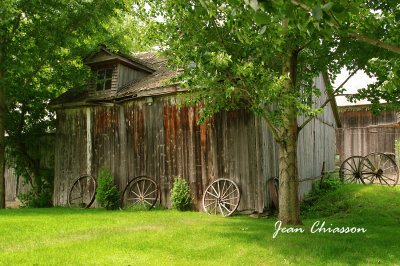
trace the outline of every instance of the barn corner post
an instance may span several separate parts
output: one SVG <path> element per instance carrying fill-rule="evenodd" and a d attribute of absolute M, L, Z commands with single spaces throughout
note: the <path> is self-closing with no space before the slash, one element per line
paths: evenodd
<path fill-rule="evenodd" d="M 285 225 L 301 225 L 299 202 L 298 183 L 297 153 L 298 137 L 298 129 L 296 109 L 296 103 L 294 99 L 290 99 L 287 103 L 284 104 L 283 111 L 285 115 L 280 131 L 281 138 L 279 142 L 279 210 L 278 219 Z M 288 94 L 296 88 L 297 70 L 297 61 L 298 51 L 294 50 L 287 46 L 286 53 L 282 59 L 282 76 L 288 76 L 283 88 L 283 93 Z M 285 19 L 282 25 L 284 29 L 287 29 L 289 20 Z"/>

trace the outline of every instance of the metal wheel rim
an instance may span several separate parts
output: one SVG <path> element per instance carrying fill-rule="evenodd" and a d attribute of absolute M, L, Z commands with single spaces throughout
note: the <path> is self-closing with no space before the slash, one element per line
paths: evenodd
<path fill-rule="evenodd" d="M 359 156 L 352 156 L 348 158 L 341 164 L 341 166 L 339 172 L 339 176 L 342 183 L 350 183 L 365 184 L 361 174 L 360 167 L 361 163 L 364 158 L 365 157 Z"/>
<path fill-rule="evenodd" d="M 146 209 L 151 210 L 156 204 L 159 198 L 160 191 L 159 186 L 156 181 L 152 179 L 145 176 L 141 176 L 133 179 L 129 181 L 123 192 L 122 197 L 122 207 L 128 208 L 136 206 L 140 206 Z"/>
<path fill-rule="evenodd" d="M 377 184 L 391 186 L 393 187 L 396 186 L 399 178 L 399 169 L 396 163 L 392 158 L 385 154 L 381 153 L 370 153 L 364 157 L 361 163 L 360 170 L 363 177 L 366 183 L 373 184 Z"/>
<path fill-rule="evenodd" d="M 236 211 L 240 202 L 240 191 L 238 185 L 233 181 L 229 179 L 222 178 L 214 181 L 209 185 L 207 187 L 203 194 L 203 198 L 202 200 L 203 206 L 203 210 L 208 214 L 221 215 L 225 217 L 230 216 Z"/>
<path fill-rule="evenodd" d="M 74 207 L 78 207 L 83 209 L 90 208 L 93 203 L 95 199 L 97 184 L 96 180 L 93 176 L 89 175 L 83 175 L 76 179 L 71 187 L 68 194 L 68 205 L 70 208 Z"/>

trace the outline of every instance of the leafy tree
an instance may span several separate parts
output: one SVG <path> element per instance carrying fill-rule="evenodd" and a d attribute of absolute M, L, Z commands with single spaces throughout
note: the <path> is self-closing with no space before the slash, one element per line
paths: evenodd
<path fill-rule="evenodd" d="M 299 1 L 295 0 L 231 0 L 225 1 L 193 0 L 189 1 L 177 0 L 162 0 L 158 1 L 145 1 L 151 8 L 141 9 L 154 19 L 146 25 L 151 40 L 159 40 L 157 45 L 168 58 L 171 66 L 185 69 L 184 73 L 177 78 L 190 93 L 184 95 L 187 104 L 201 104 L 201 123 L 205 120 L 221 110 L 243 108 L 251 111 L 265 121 L 279 146 L 279 175 L 280 179 L 279 206 L 279 219 L 285 224 L 301 224 L 298 197 L 297 145 L 299 132 L 314 118 L 320 113 L 333 97 L 329 98 L 322 106 L 316 106 L 315 102 L 309 102 L 309 98 L 315 99 L 322 93 L 313 84 L 313 79 L 322 73 L 332 81 L 344 66 L 351 71 L 351 77 L 357 70 L 364 70 L 367 74 L 377 76 L 377 82 L 360 91 L 356 98 L 367 98 L 373 102 L 375 112 L 383 108 L 378 99 L 385 98 L 388 103 L 384 108 L 394 108 L 399 105 L 400 95 L 399 76 L 400 44 L 400 8 L 396 1 L 352 1 L 336 0 L 327 2 L 310 0 Z M 342 92 L 344 83 L 335 90 L 327 83 L 327 89 L 332 96 Z M 298 124 L 297 118 L 303 114 L 306 118 L 304 124 Z"/>
<path fill-rule="evenodd" d="M 81 64 L 82 59 L 100 43 L 106 43 L 110 48 L 119 49 L 125 51 L 130 50 L 133 43 L 131 39 L 132 27 L 127 27 L 134 23 L 134 17 L 128 17 L 125 12 L 131 8 L 131 1 L 107 0 L 92 1 L 82 0 L 41 0 L 37 1 L 21 0 L 2 0 L 0 11 L 0 208 L 4 208 L 5 204 L 4 172 L 5 158 L 5 132 L 7 132 L 7 147 L 10 157 L 8 162 L 38 190 L 43 186 L 36 184 L 34 179 L 43 177 L 37 154 L 27 152 L 29 145 L 36 142 L 37 137 L 54 129 L 54 114 L 47 109 L 48 101 L 70 88 L 83 86 L 90 75 L 89 69 Z"/>

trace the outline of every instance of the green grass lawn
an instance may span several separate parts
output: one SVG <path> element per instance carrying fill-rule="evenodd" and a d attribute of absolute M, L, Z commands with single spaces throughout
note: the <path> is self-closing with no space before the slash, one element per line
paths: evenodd
<path fill-rule="evenodd" d="M 116 264 L 120 265 L 167 264 L 213 265 L 242 264 L 296 264 L 311 265 L 375 264 L 392 265 L 400 264 L 400 189 L 373 186 L 349 185 L 328 194 L 319 200 L 310 210 L 303 220 L 305 233 L 279 233 L 277 237 L 273 238 L 275 219 L 256 219 L 245 216 L 237 216 L 226 218 L 209 216 L 203 213 L 160 210 L 147 212 L 137 211 L 107 211 L 98 209 L 76 210 L 64 208 L 0 210 L 0 263 L 8 265 L 25 264 L 50 264 L 54 265 L 77 264 Z M 310 228 L 316 220 L 325 221 L 326 226 L 341 227 L 361 227 L 367 229 L 367 233 L 349 234 L 310 233 Z"/>

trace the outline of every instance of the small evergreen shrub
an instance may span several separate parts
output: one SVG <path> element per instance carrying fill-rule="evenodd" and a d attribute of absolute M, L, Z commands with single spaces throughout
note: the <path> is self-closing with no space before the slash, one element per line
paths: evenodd
<path fill-rule="evenodd" d="M 108 210 L 114 210 L 120 207 L 121 198 L 120 193 L 116 185 L 114 185 L 114 178 L 112 175 L 110 170 L 103 166 L 99 172 L 97 182 L 96 199 L 101 206 Z"/>
<path fill-rule="evenodd" d="M 192 203 L 192 198 L 190 194 L 190 190 L 188 185 L 186 181 L 180 177 L 176 177 L 174 181 L 174 185 L 172 189 L 171 190 L 171 200 L 173 208 L 182 211 L 187 209 Z"/>

